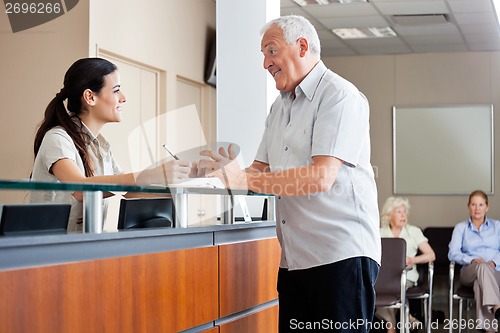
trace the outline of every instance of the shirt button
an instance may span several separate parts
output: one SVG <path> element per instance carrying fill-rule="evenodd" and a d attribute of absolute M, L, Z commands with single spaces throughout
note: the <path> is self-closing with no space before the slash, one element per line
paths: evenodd
<path fill-rule="evenodd" d="M 285 151 L 288 151 L 288 147 L 285 147 Z"/>
<path fill-rule="evenodd" d="M 283 225 L 284 224 L 287 222 L 284 220 L 281 221 Z"/>

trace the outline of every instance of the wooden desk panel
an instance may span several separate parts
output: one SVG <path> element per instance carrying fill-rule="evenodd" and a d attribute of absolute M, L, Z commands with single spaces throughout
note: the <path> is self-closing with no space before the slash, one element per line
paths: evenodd
<path fill-rule="evenodd" d="M 277 277 L 280 255 L 280 248 L 277 238 L 268 239 L 224 245 L 219 246 L 220 296 L 220 318 L 278 298 L 276 289 Z"/>
<path fill-rule="evenodd" d="M 269 333 L 278 332 L 278 306 L 275 306 L 242 318 L 237 320 L 220 326 L 220 333 L 249 333 L 264 332 Z"/>
<path fill-rule="evenodd" d="M 175 332 L 206 323 L 218 317 L 218 294 L 217 247 L 193 249 L 108 259 L 0 272 L 0 321 L 3 332 L 16 333 L 95 333 Z"/>

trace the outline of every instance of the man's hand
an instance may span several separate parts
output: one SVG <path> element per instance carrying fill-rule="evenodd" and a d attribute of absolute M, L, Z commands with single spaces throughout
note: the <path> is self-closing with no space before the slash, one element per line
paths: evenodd
<path fill-rule="evenodd" d="M 240 165 L 236 159 L 236 155 L 233 144 L 229 144 L 227 152 L 223 147 L 218 148 L 218 152 L 208 150 L 200 151 L 200 155 L 208 157 L 211 159 L 203 159 L 198 162 L 198 173 L 202 173 L 208 177 L 217 177 L 223 182 L 226 188 L 235 189 L 247 189 L 247 184 L 245 172 L 241 170 Z"/>

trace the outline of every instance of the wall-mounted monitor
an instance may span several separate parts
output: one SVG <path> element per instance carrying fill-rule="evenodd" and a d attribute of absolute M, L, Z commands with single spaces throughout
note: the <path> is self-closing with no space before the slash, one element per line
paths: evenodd
<path fill-rule="evenodd" d="M 216 44 L 216 40 L 214 37 L 212 45 L 210 49 L 209 55 L 207 59 L 207 62 L 205 70 L 205 82 L 210 85 L 211 85 L 216 88 L 216 69 L 217 65 Z"/>
<path fill-rule="evenodd" d="M 493 140 L 494 136 L 493 119 L 493 105 L 462 105 L 448 106 L 394 106 L 393 111 L 393 162 L 394 194 L 439 195 L 467 195 L 478 188 L 490 194 L 494 193 L 494 157 Z"/>
<path fill-rule="evenodd" d="M 156 228 L 161 227 L 174 227 L 175 210 L 172 198 L 135 198 L 133 199 L 122 199 L 120 202 L 120 206 L 118 222 L 118 229 Z"/>

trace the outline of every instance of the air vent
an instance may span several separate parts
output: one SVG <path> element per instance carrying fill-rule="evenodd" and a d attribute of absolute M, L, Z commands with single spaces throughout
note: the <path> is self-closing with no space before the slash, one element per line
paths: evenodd
<path fill-rule="evenodd" d="M 448 18 L 446 14 L 419 14 L 415 15 L 392 15 L 392 19 L 395 24 L 402 26 L 413 26 L 424 25 L 439 24 L 443 24 L 448 23 Z"/>

